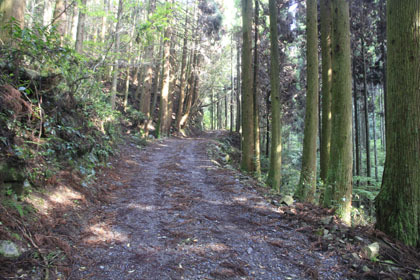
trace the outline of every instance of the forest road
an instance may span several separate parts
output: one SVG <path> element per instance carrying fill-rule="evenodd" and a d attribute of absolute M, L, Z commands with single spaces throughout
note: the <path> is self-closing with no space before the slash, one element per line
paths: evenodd
<path fill-rule="evenodd" d="M 82 230 L 76 249 L 78 253 L 74 258 L 74 266 L 70 279 L 276 279 L 345 279 L 345 273 L 340 271 L 336 257 L 330 257 L 326 252 L 312 251 L 308 237 L 288 225 L 276 207 L 268 203 L 249 186 L 241 182 L 242 175 L 237 171 L 219 167 L 208 158 L 206 151 L 212 139 L 204 138 L 169 139 L 150 144 L 143 150 L 127 145 L 123 148 L 121 156 L 113 171 L 117 176 L 101 178 L 100 183 L 114 186 L 115 190 L 110 193 L 107 202 L 97 208 L 88 211 L 89 221 Z"/>

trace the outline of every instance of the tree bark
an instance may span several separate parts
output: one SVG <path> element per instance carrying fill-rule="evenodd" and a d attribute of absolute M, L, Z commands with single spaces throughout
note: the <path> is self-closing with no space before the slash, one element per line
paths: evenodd
<path fill-rule="evenodd" d="M 187 74 L 186 69 L 187 54 L 188 36 L 189 17 L 188 10 L 187 10 L 185 18 L 185 27 L 183 41 L 182 55 L 181 62 L 180 86 L 180 91 L 179 98 L 177 115 L 176 120 L 177 120 L 176 127 L 179 132 L 181 129 L 181 121 L 183 114 L 183 109 L 185 100 L 185 96 L 186 74 Z"/>
<path fill-rule="evenodd" d="M 419 66 L 420 56 L 420 24 L 419 20 L 420 6 L 420 0 L 387 0 L 387 35 L 388 41 L 387 74 L 386 117 L 386 161 L 381 189 L 376 201 L 377 228 L 392 236 L 408 245 L 420 247 L 420 129 L 420 70 Z"/>
<path fill-rule="evenodd" d="M 332 76 L 331 45 L 332 26 L 331 9 L 331 0 L 320 0 L 320 9 L 321 31 L 321 40 L 322 62 L 322 121 L 320 152 L 320 178 L 323 183 L 326 183 L 330 155 L 331 133 L 331 88 Z"/>
<path fill-rule="evenodd" d="M 148 131 L 146 126 L 149 122 L 149 118 L 152 116 L 150 112 L 152 88 L 154 69 L 153 57 L 154 51 L 154 41 L 153 37 L 147 41 L 146 52 L 145 56 L 147 61 L 144 71 L 145 72 L 144 79 L 142 85 L 139 84 L 138 87 L 142 87 L 142 93 L 140 97 L 140 111 L 145 117 L 143 128 L 146 131 Z M 156 0 L 149 0 L 148 15 L 148 20 L 150 20 L 152 14 L 154 13 L 156 5 Z"/>
<path fill-rule="evenodd" d="M 123 0 L 119 0 L 118 10 L 117 15 L 117 19 L 115 31 L 115 46 L 114 51 L 116 56 L 114 60 L 113 72 L 112 76 L 111 97 L 111 105 L 112 109 L 115 109 L 116 105 L 117 86 L 119 73 L 119 60 L 118 53 L 119 55 L 120 37 L 120 29 L 121 21 L 123 6 Z"/>
<path fill-rule="evenodd" d="M 254 17 L 255 21 L 254 42 L 254 67 L 253 72 L 254 70 L 253 77 L 253 103 L 254 107 L 253 111 L 254 125 L 253 123 L 254 145 L 254 149 L 255 173 L 258 178 L 261 174 L 260 148 L 260 138 L 259 115 L 259 110 L 258 87 L 258 75 L 259 67 L 258 56 L 259 34 L 258 27 L 259 29 L 259 0 L 255 0 L 255 8 Z"/>
<path fill-rule="evenodd" d="M 378 176 L 378 167 L 377 148 L 377 143 L 376 124 L 376 114 L 375 95 L 375 91 L 373 91 L 372 94 L 373 113 L 372 116 L 373 134 L 374 146 L 374 161 L 375 179 L 377 183 L 379 179 Z"/>
<path fill-rule="evenodd" d="M 363 88 L 364 106 L 364 110 L 365 128 L 365 132 L 366 160 L 366 176 L 370 178 L 371 176 L 371 166 L 370 145 L 369 125 L 368 106 L 368 99 L 367 78 L 366 70 L 365 49 L 365 44 L 363 36 L 362 35 L 361 40 L 362 57 L 363 69 L 363 82 L 364 90 Z"/>
<path fill-rule="evenodd" d="M 7 24 L 14 18 L 17 22 L 20 28 L 23 29 L 24 27 L 24 16 L 26 4 L 25 0 L 3 0 L 0 4 L 0 11 L 2 15 L 0 26 L 3 27 Z M 6 30 L 2 28 L 0 31 L 0 38 L 3 42 L 7 43 L 11 41 L 11 35 L 7 29 Z"/>
<path fill-rule="evenodd" d="M 307 51 L 306 55 L 307 59 L 307 85 L 306 108 L 304 135 L 302 159 L 302 164 L 299 184 L 295 195 L 299 200 L 314 203 L 315 200 L 317 169 L 316 163 L 317 159 L 317 144 L 318 122 L 318 39 L 317 16 L 317 0 L 306 0 L 307 14 L 306 30 L 307 40 Z"/>
<path fill-rule="evenodd" d="M 279 191 L 281 184 L 281 155 L 282 151 L 281 132 L 282 128 L 281 117 L 281 106 L 279 88 L 279 48 L 278 44 L 277 17 L 277 0 L 269 0 L 270 25 L 271 59 L 271 70 L 270 74 L 272 113 L 272 121 L 270 155 L 270 163 L 267 183 L 273 188 Z"/>
<path fill-rule="evenodd" d="M 79 8 L 79 12 L 77 30 L 76 40 L 75 44 L 75 48 L 76 52 L 81 53 L 83 49 L 83 43 L 84 39 L 85 27 L 86 14 L 85 12 L 86 8 L 87 0 L 81 0 L 81 5 Z"/>
<path fill-rule="evenodd" d="M 171 36 L 172 30 L 170 26 L 168 26 L 165 31 L 164 52 L 164 58 L 163 77 L 163 81 L 161 93 L 160 106 L 159 105 L 160 110 L 159 125 L 159 136 L 165 137 L 169 135 L 169 130 L 166 126 L 169 117 L 168 113 L 169 95 L 169 90 L 171 74 L 171 64 L 170 60 L 171 42 L 170 38 Z"/>
<path fill-rule="evenodd" d="M 346 0 L 333 0 L 332 3 L 333 32 L 332 37 L 332 59 L 333 63 L 332 92 L 332 128 L 330 158 L 326 192 L 324 198 L 324 205 L 335 207 L 337 215 L 347 224 L 351 224 L 352 177 L 352 128 L 351 71 L 350 38 L 349 9 L 349 2 Z"/>
<path fill-rule="evenodd" d="M 65 1 L 63 0 L 56 0 L 55 5 L 55 7 L 53 15 L 53 22 L 52 22 L 56 27 L 58 34 L 60 34 L 62 43 L 64 41 L 64 37 L 66 33 L 66 20 Z"/>
<path fill-rule="evenodd" d="M 254 106 L 252 88 L 253 90 L 252 60 L 252 52 L 251 48 L 252 38 L 251 34 L 252 30 L 251 26 L 252 20 L 252 6 L 253 8 L 252 0 L 242 0 L 242 17 L 243 21 L 242 30 L 243 41 L 242 54 L 242 148 L 241 169 L 248 172 L 255 172 L 254 151 Z"/>
<path fill-rule="evenodd" d="M 359 113 L 357 92 L 357 80 L 355 74 L 356 76 L 356 64 L 355 66 L 356 61 L 357 60 L 353 59 L 353 96 L 354 118 L 354 122 L 355 126 L 354 133 L 355 142 L 354 146 L 355 150 L 355 176 L 360 176 L 361 157 L 360 148 L 360 138 L 359 117 Z M 359 181 L 358 179 L 355 184 L 358 185 Z"/>
<path fill-rule="evenodd" d="M 237 46 L 237 73 L 236 78 L 237 76 L 236 91 L 236 109 L 237 107 L 236 114 L 236 121 L 235 130 L 238 134 L 239 133 L 241 129 L 241 67 L 240 54 L 241 54 L 239 38 L 238 37 Z"/>

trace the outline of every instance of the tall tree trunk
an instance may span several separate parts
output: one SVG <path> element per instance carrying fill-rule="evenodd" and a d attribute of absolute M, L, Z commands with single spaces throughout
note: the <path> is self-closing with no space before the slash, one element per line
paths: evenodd
<path fill-rule="evenodd" d="M 266 111 L 267 109 L 266 118 L 266 142 L 265 155 L 267 159 L 269 157 L 270 145 L 270 92 L 267 92 L 266 100 Z"/>
<path fill-rule="evenodd" d="M 2 14 L 0 26 L 1 27 L 0 32 L 0 38 L 3 42 L 8 43 L 11 41 L 11 35 L 8 29 L 3 28 L 14 18 L 18 23 L 19 26 L 22 30 L 24 27 L 24 16 L 26 5 L 26 0 L 4 0 L 0 2 L 0 11 Z"/>
<path fill-rule="evenodd" d="M 173 114 L 175 94 L 174 95 L 176 84 L 176 79 L 177 67 L 175 49 L 176 40 L 176 36 L 174 32 L 173 32 L 171 37 L 170 56 L 170 81 L 169 88 L 168 109 L 168 117 L 166 121 L 165 127 L 166 127 L 168 131 L 168 136 L 170 131 L 172 124 L 172 116 Z"/>
<path fill-rule="evenodd" d="M 233 50 L 234 46 L 233 39 L 233 32 L 231 35 L 231 55 L 230 53 L 231 59 L 231 85 L 230 104 L 230 132 L 234 131 L 233 130 L 234 124 L 234 96 L 235 92 L 234 77 L 234 61 Z"/>
<path fill-rule="evenodd" d="M 259 24 L 259 0 L 255 0 L 255 9 L 254 16 L 255 20 L 254 43 L 254 67 L 253 72 L 254 70 L 253 77 L 253 103 L 254 107 L 253 111 L 254 125 L 253 123 L 254 145 L 255 174 L 259 177 L 261 174 L 260 147 L 260 135 L 259 114 L 259 110 L 258 87 L 258 76 L 259 66 L 258 57 L 259 35 L 259 30 L 258 32 Z"/>
<path fill-rule="evenodd" d="M 236 123 L 235 130 L 238 134 L 239 133 L 241 129 L 241 67 L 240 54 L 241 54 L 239 38 L 238 37 L 237 46 L 237 73 L 236 78 L 237 76 L 236 95 Z"/>
<path fill-rule="evenodd" d="M 381 190 L 376 200 L 376 206 L 377 228 L 409 245 L 420 247 L 420 129 L 420 70 L 419 66 L 420 56 L 420 24 L 419 20 L 420 6 L 420 0 L 387 0 L 387 31 L 388 45 L 387 68 L 386 123 L 386 160 Z"/>
<path fill-rule="evenodd" d="M 87 8 L 86 6 L 87 0 L 81 0 L 81 5 L 79 8 L 79 13 L 77 29 L 77 33 L 76 37 L 75 48 L 76 52 L 81 53 L 83 49 L 83 45 L 85 29 L 86 12 L 85 12 Z"/>
<path fill-rule="evenodd" d="M 379 101 L 381 116 L 380 115 L 381 132 L 380 130 L 381 136 L 381 146 L 383 151 L 385 152 L 386 141 L 385 138 L 385 115 L 384 100 L 383 102 L 384 97 L 384 93 L 383 88 L 382 90 L 379 97 Z"/>
<path fill-rule="evenodd" d="M 61 42 L 65 41 L 64 40 L 64 37 L 66 33 L 66 13 L 65 8 L 66 8 L 65 4 L 65 0 L 56 0 L 55 5 L 53 16 L 53 20 L 52 24 L 56 25 L 56 29 L 61 38 Z"/>
<path fill-rule="evenodd" d="M 183 45 L 181 63 L 180 85 L 180 90 L 178 108 L 176 120 L 177 120 L 176 127 L 179 132 L 181 129 L 181 121 L 183 114 L 183 110 L 185 99 L 185 90 L 187 73 L 186 70 L 187 55 L 188 35 L 189 17 L 188 10 L 187 10 L 185 18 L 185 27 L 183 41 Z"/>
<path fill-rule="evenodd" d="M 193 33 L 193 49 L 190 56 L 189 70 L 189 74 L 187 90 L 188 91 L 186 104 L 185 105 L 185 111 L 181 119 L 180 124 L 181 129 L 186 125 L 190 114 L 194 99 L 194 86 L 199 65 L 198 64 L 199 51 L 198 46 L 198 42 L 199 38 L 197 38 L 195 34 L 198 32 L 198 27 L 199 21 L 198 12 L 196 8 L 198 4 L 195 0 L 194 16 L 194 20 L 196 28 Z"/>
<path fill-rule="evenodd" d="M 158 89 L 162 88 L 161 83 L 163 76 L 163 58 L 162 60 L 163 54 L 163 36 L 160 36 L 159 51 L 157 58 L 155 58 L 154 62 L 155 68 L 154 73 L 154 77 L 152 85 L 152 90 L 153 98 L 151 108 L 150 117 L 147 125 L 146 126 L 145 134 L 148 135 L 148 130 L 152 123 L 155 115 L 155 112 L 157 108 L 157 99 L 159 94 L 159 90 Z M 157 136 L 159 132 L 157 129 Z"/>
<path fill-rule="evenodd" d="M 306 108 L 304 135 L 302 159 L 302 165 L 299 184 L 296 193 L 296 197 L 303 201 L 314 203 L 315 199 L 317 170 L 316 166 L 317 156 L 318 111 L 318 82 L 319 78 L 318 73 L 318 41 L 317 18 L 317 0 L 306 0 L 307 5 L 307 21 L 306 25 L 307 45 L 307 85 Z"/>
<path fill-rule="evenodd" d="M 350 36 L 349 11 L 349 2 L 346 0 L 332 0 L 332 7 L 333 28 L 332 39 L 332 56 L 333 66 L 332 89 L 332 128 L 330 158 L 326 192 L 324 198 L 324 202 L 326 206 L 334 206 L 337 213 L 345 223 L 350 224 L 351 220 L 352 180 L 352 128 L 351 73 Z"/>
<path fill-rule="evenodd" d="M 322 123 L 320 151 L 320 178 L 323 183 L 326 183 L 330 153 L 331 135 L 331 92 L 332 72 L 331 49 L 332 22 L 331 13 L 331 0 L 320 0 L 321 40 L 322 62 Z"/>
<path fill-rule="evenodd" d="M 153 78 L 154 70 L 153 56 L 154 52 L 154 40 L 152 36 L 147 42 L 146 51 L 145 49 L 146 65 L 144 71 L 145 72 L 144 79 L 142 85 L 138 84 L 142 89 L 142 93 L 140 97 L 140 111 L 145 117 L 143 128 L 146 132 L 146 137 L 148 129 L 146 127 L 149 122 L 149 118 L 151 117 L 150 106 L 151 99 Z M 149 21 L 155 10 L 156 4 L 156 0 L 149 0 L 148 15 L 148 19 Z"/>
<path fill-rule="evenodd" d="M 124 109 L 124 112 L 126 112 L 128 108 L 128 103 L 130 84 L 131 68 L 130 64 L 135 62 L 135 57 L 133 56 L 131 60 L 128 61 L 128 64 L 126 68 L 126 78 L 125 82 L 124 99 L 123 105 Z M 131 17 L 132 22 L 136 22 L 138 10 L 134 9 L 132 13 L 132 19 Z M 128 53 L 132 53 L 133 43 L 133 39 L 131 39 L 129 42 L 127 51 Z M 131 28 L 130 34 L 130 38 L 132 38 L 134 38 L 135 34 L 135 28 L 134 24 Z"/>
<path fill-rule="evenodd" d="M 108 0 L 103 0 L 104 13 L 101 18 L 101 25 L 100 38 L 100 42 L 103 43 L 105 42 L 106 30 L 107 17 L 106 16 L 108 12 L 107 8 L 108 6 L 107 1 L 110 1 Z"/>
<path fill-rule="evenodd" d="M 387 57 L 386 44 L 387 38 L 386 31 L 387 19 L 385 6 L 387 5 L 387 0 L 379 0 L 379 24 L 380 28 L 379 29 L 378 40 L 380 44 L 380 50 L 382 58 L 383 63 L 381 68 L 383 79 L 382 83 L 383 89 L 383 98 L 384 104 L 383 102 L 384 115 L 383 113 L 384 131 L 385 129 L 387 118 L 386 114 L 387 98 L 386 99 L 387 93 Z M 382 147 L 386 147 L 386 139 L 387 138 L 383 137 L 384 142 Z"/>
<path fill-rule="evenodd" d="M 372 99 L 373 109 L 372 120 L 373 130 L 374 148 L 374 161 L 375 179 L 377 183 L 379 179 L 378 176 L 378 168 L 377 149 L 377 144 L 376 125 L 376 114 L 375 95 L 375 91 L 372 91 Z"/>
<path fill-rule="evenodd" d="M 43 17 L 42 22 L 43 26 L 46 26 L 50 24 L 53 16 L 53 5 L 54 1 L 52 0 L 44 0 L 43 13 Z"/>
<path fill-rule="evenodd" d="M 211 113 L 211 130 L 214 130 L 214 112 L 215 108 L 214 103 L 214 89 L 212 89 L 211 92 L 211 105 L 210 109 Z"/>
<path fill-rule="evenodd" d="M 242 150 L 241 167 L 244 171 L 251 172 L 255 171 L 254 152 L 254 112 L 253 91 L 252 93 L 253 86 L 252 63 L 252 35 L 251 37 L 252 30 L 251 26 L 252 22 L 252 0 L 242 0 L 242 17 L 243 21 L 242 32 L 243 39 L 242 56 Z"/>
<path fill-rule="evenodd" d="M 112 109 L 115 109 L 116 105 L 117 86 L 119 73 L 119 58 L 120 36 L 120 30 L 121 20 L 123 8 L 123 0 L 119 0 L 118 10 L 117 15 L 117 19 L 115 31 L 115 46 L 114 51 L 116 56 L 114 60 L 113 72 L 112 76 L 111 97 L 111 105 Z M 79 20 L 80 22 L 80 17 Z"/>
<path fill-rule="evenodd" d="M 161 94 L 160 107 L 159 105 L 160 111 L 159 126 L 160 136 L 164 136 L 164 137 L 169 135 L 169 129 L 166 127 L 168 116 L 169 91 L 171 70 L 170 55 L 171 42 L 169 39 L 171 35 L 171 28 L 172 27 L 168 26 L 165 31 L 164 52 L 164 58 L 163 77 L 163 82 Z"/>
<path fill-rule="evenodd" d="M 270 25 L 271 59 L 271 70 L 270 74 L 272 113 L 272 121 L 270 155 L 270 163 L 267 183 L 273 188 L 280 191 L 281 181 L 281 155 L 282 151 L 281 132 L 282 128 L 281 119 L 281 106 L 279 88 L 279 48 L 278 44 L 277 17 L 277 0 L 269 0 Z"/>
<path fill-rule="evenodd" d="M 365 49 L 365 44 L 363 36 L 362 35 L 361 40 L 362 57 L 363 69 L 363 82 L 364 90 L 363 88 L 364 100 L 364 108 L 365 130 L 365 135 L 366 135 L 365 139 L 366 143 L 365 142 L 366 150 L 366 173 L 367 177 L 371 178 L 371 167 L 370 146 L 369 126 L 368 107 L 368 99 L 367 78 L 366 70 Z"/>
<path fill-rule="evenodd" d="M 354 131 L 355 145 L 354 144 L 355 152 L 355 176 L 360 176 L 361 157 L 360 146 L 360 136 L 359 119 L 358 100 L 357 95 L 357 91 L 358 93 L 357 86 L 356 71 L 355 58 L 353 61 L 353 97 L 354 117 L 354 121 L 355 127 Z M 358 185 L 359 181 L 358 179 L 355 184 Z"/>
<path fill-rule="evenodd" d="M 79 16 L 79 8 L 76 6 L 78 5 L 74 5 L 72 10 L 71 19 L 71 23 L 70 28 L 68 32 L 71 37 L 73 41 L 76 41 L 77 33 L 78 22 Z M 70 17 L 70 14 L 69 15 Z"/>

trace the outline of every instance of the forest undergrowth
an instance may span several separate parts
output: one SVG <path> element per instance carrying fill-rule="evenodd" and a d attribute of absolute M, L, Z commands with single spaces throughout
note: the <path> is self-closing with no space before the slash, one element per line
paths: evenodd
<path fill-rule="evenodd" d="M 0 239 L 3 244 L 16 249 L 16 256 L 11 258 L 1 257 L 0 277 L 25 277 L 29 279 L 34 276 L 65 278 L 71 275 L 74 251 L 73 242 L 68 233 L 77 231 L 84 218 L 81 213 L 92 206 L 108 202 L 108 195 L 120 187 L 123 180 L 116 167 L 121 159 L 118 153 L 118 145 L 140 148 L 146 143 L 138 126 L 144 117 L 136 108 L 125 107 L 119 101 L 115 111 L 109 103 L 112 94 L 109 83 L 102 83 L 102 77 L 107 75 L 107 69 L 102 65 L 104 58 L 98 60 L 79 54 L 62 43 L 56 32 L 44 28 L 20 29 L 15 25 L 13 36 L 14 44 L 1 46 L 0 65 L 0 176 Z M 409 279 L 419 277 L 419 253 L 410 248 L 390 239 L 370 225 L 349 228 L 341 224 L 330 210 L 307 204 L 297 203 L 284 205 L 285 192 L 281 194 L 269 190 L 263 182 L 254 180 L 251 176 L 244 174 L 242 178 L 282 212 L 283 217 L 294 225 L 296 231 L 308 235 L 314 250 L 331 251 L 341 254 L 348 269 L 350 278 L 395 279 Z M 238 169 L 240 158 L 240 140 L 238 134 L 229 134 L 223 131 L 211 133 L 205 137 L 217 139 L 209 142 L 207 153 L 221 168 Z M 364 247 L 375 241 L 380 243 L 379 256 L 369 259 L 364 251 Z M 113 179 L 118 183 L 105 187 L 99 183 L 99 176 L 103 180 Z"/>

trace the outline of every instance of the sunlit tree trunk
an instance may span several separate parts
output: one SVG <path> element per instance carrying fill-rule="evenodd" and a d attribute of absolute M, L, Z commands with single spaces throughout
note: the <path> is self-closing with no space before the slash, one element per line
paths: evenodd
<path fill-rule="evenodd" d="M 3 27 L 10 22 L 13 18 L 17 21 L 19 26 L 23 29 L 24 25 L 24 16 L 26 4 L 26 0 L 3 0 L 0 4 L 0 12 L 2 15 L 1 20 L 0 27 Z M 0 29 L 0 39 L 4 42 L 10 42 L 11 36 L 7 29 Z"/>
<path fill-rule="evenodd" d="M 282 150 L 281 133 L 282 128 L 281 117 L 281 106 L 279 88 L 279 49 L 278 42 L 277 19 L 277 1 L 273 0 L 269 0 L 270 25 L 271 59 L 271 71 L 270 76 L 272 113 L 270 159 L 270 163 L 268 177 L 268 184 L 273 188 L 280 191 L 281 181 L 281 154 Z"/>
<path fill-rule="evenodd" d="M 79 15 L 79 8 L 76 6 L 78 5 L 74 5 L 72 10 L 72 14 L 69 13 L 69 18 L 71 15 L 71 23 L 70 28 L 68 32 L 74 42 L 76 41 L 77 35 L 77 31 Z"/>
<path fill-rule="evenodd" d="M 55 5 L 53 16 L 53 22 L 52 22 L 56 27 L 58 33 L 61 37 L 61 41 L 63 41 L 66 33 L 66 17 L 65 4 L 65 0 L 56 0 Z"/>
<path fill-rule="evenodd" d="M 81 6 L 79 6 L 79 13 L 77 29 L 77 33 L 76 37 L 75 48 L 76 52 L 81 53 L 83 49 L 83 44 L 85 31 L 86 9 L 87 0 L 81 0 Z"/>
<path fill-rule="evenodd" d="M 306 54 L 307 60 L 307 83 L 306 106 L 304 136 L 302 158 L 302 164 L 299 184 L 296 192 L 296 196 L 299 200 L 314 203 L 315 200 L 317 168 L 316 164 L 317 158 L 317 144 L 318 122 L 318 39 L 317 16 L 317 0 L 306 0 L 307 12 L 306 32 L 307 40 L 307 50 Z"/>
<path fill-rule="evenodd" d="M 254 17 L 255 21 L 254 42 L 254 49 L 253 86 L 253 103 L 254 107 L 253 112 L 254 122 L 253 126 L 254 142 L 254 152 L 255 170 L 255 174 L 260 177 L 261 173 L 260 150 L 260 138 L 259 115 L 259 110 L 258 87 L 258 76 L 259 66 L 258 57 L 259 35 L 259 30 L 258 32 L 259 24 L 259 0 L 255 0 L 255 8 Z"/>
<path fill-rule="evenodd" d="M 169 90 L 171 77 L 171 63 L 170 59 L 171 49 L 171 40 L 169 39 L 171 36 L 172 30 L 170 26 L 168 26 L 165 31 L 164 52 L 164 56 L 163 81 L 161 93 L 161 97 L 159 109 L 160 109 L 159 126 L 160 136 L 165 137 L 169 135 L 169 129 L 166 125 L 168 121 L 167 121 L 170 116 L 168 114 L 169 94 L 170 94 Z"/>
<path fill-rule="evenodd" d="M 43 12 L 43 16 L 42 21 L 43 26 L 46 26 L 50 24 L 53 16 L 53 5 L 54 1 L 52 0 L 44 0 Z"/>
<path fill-rule="evenodd" d="M 142 87 L 142 93 L 140 97 L 140 112 L 142 112 L 145 118 L 143 129 L 148 132 L 146 125 L 147 125 L 151 116 L 150 109 L 151 103 L 150 105 L 151 100 L 152 88 L 154 69 L 153 57 L 154 51 L 154 40 L 152 36 L 147 42 L 146 50 L 145 51 L 146 65 L 143 71 L 145 72 Z M 156 4 L 156 0 L 150 0 L 148 10 L 148 19 L 149 21 L 155 10 Z M 140 88 L 140 83 L 137 87 Z"/>
<path fill-rule="evenodd" d="M 420 129 L 420 70 L 419 66 L 420 56 L 420 0 L 387 0 L 387 36 L 388 44 L 387 67 L 386 123 L 386 160 L 381 190 L 376 200 L 376 206 L 377 228 L 409 245 L 420 247 Z"/>
<path fill-rule="evenodd" d="M 187 55 L 188 34 L 189 18 L 188 9 L 185 18 L 185 27 L 183 40 L 183 44 L 181 62 L 180 86 L 179 102 L 176 120 L 177 120 L 176 125 L 177 130 L 180 131 L 181 129 L 181 121 L 183 113 L 183 109 L 185 100 L 185 90 L 187 73 L 186 69 Z"/>
<path fill-rule="evenodd" d="M 332 7 L 333 28 L 332 41 L 332 67 L 333 71 L 332 84 L 332 127 L 331 142 L 330 159 L 326 190 L 324 197 L 324 204 L 335 208 L 338 215 L 345 223 L 350 224 L 351 220 L 352 182 L 352 110 L 351 77 L 350 35 L 349 14 L 349 2 L 346 0 L 332 0 Z"/>
<path fill-rule="evenodd" d="M 330 155 L 331 131 L 331 92 L 332 72 L 331 49 L 331 35 L 332 29 L 331 6 L 331 0 L 320 0 L 320 10 L 321 32 L 322 69 L 322 121 L 320 152 L 320 179 L 325 184 L 327 177 L 329 157 Z"/>
<path fill-rule="evenodd" d="M 252 35 L 251 37 L 252 30 L 251 26 L 252 22 L 252 9 L 253 7 L 252 0 L 242 0 L 242 17 L 243 21 L 242 32 L 243 39 L 242 52 L 242 150 L 241 167 L 244 171 L 251 172 L 255 171 L 254 152 L 254 105 L 252 88 L 253 90 L 252 59 Z"/>
<path fill-rule="evenodd" d="M 112 76 L 111 97 L 111 103 L 112 109 L 115 109 L 116 105 L 116 101 L 117 87 L 119 72 L 119 59 L 120 37 L 120 30 L 121 22 L 123 7 L 123 0 L 119 0 L 118 10 L 117 15 L 117 19 L 115 31 L 115 46 L 114 51 L 116 56 L 114 60 L 114 63 Z"/>
<path fill-rule="evenodd" d="M 103 43 L 105 42 L 106 30 L 106 26 L 107 18 L 106 16 L 108 12 L 107 8 L 108 6 L 107 1 L 109 0 L 103 0 L 103 3 L 104 13 L 101 18 L 101 25 L 100 38 L 100 42 Z"/>

